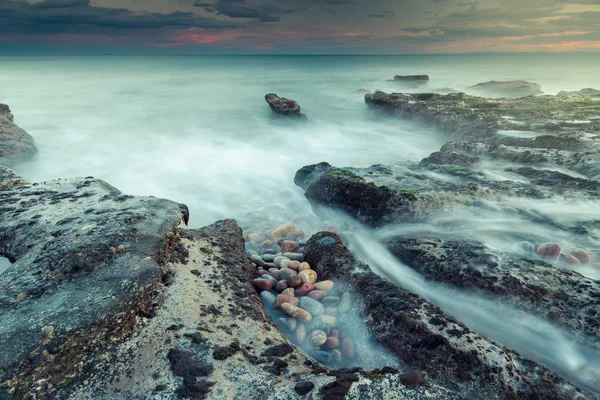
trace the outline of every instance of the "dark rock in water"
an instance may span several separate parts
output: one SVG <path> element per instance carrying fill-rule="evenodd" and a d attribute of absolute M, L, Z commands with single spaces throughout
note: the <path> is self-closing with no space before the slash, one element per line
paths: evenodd
<path fill-rule="evenodd" d="M 309 393 L 314 387 L 315 386 L 313 382 L 307 381 L 301 381 L 296 384 L 294 388 L 295 392 L 299 394 L 300 395 L 305 395 Z"/>
<path fill-rule="evenodd" d="M 516 80 L 514 81 L 491 81 L 480 83 L 470 87 L 473 91 L 495 96 L 510 97 L 523 97 L 543 94 L 540 85 L 522 80 Z"/>
<path fill-rule="evenodd" d="M 170 236 L 182 218 L 178 203 L 156 198 L 127 196 L 105 182 L 97 179 L 67 179 L 1 189 L 0 194 L 0 252 L 13 262 L 11 268 L 0 276 L 0 372 L 14 378 L 19 393 L 37 393 L 36 377 L 52 375 L 51 382 L 58 383 L 83 367 L 86 353 L 127 335 L 135 326 L 135 316 L 142 312 L 151 317 L 151 293 L 159 286 L 164 275 L 165 249 L 172 245 Z M 55 330 L 51 340 L 43 345 L 40 333 L 45 326 L 53 326 Z M 44 358 L 49 354 L 54 355 L 55 365 L 45 363 L 29 364 L 31 359 Z M 21 386 L 20 379 L 26 379 L 31 386 Z M 50 372 L 48 368 L 61 370 Z"/>
<path fill-rule="evenodd" d="M 25 185 L 30 184 L 26 180 L 17 174 L 16 172 L 9 168 L 0 164 L 0 190 L 11 187 Z"/>
<path fill-rule="evenodd" d="M 18 127 L 14 122 L 14 118 L 8 105 L 0 104 L 0 164 L 10 164 L 21 159 L 25 159 L 34 155 L 37 150 L 35 146 L 33 138 L 24 130 Z"/>
<path fill-rule="evenodd" d="M 428 75 L 397 75 L 393 77 L 395 81 L 407 81 L 411 82 L 420 81 L 429 81 L 429 78 L 430 79 Z"/>
<path fill-rule="evenodd" d="M 586 395 L 570 383 L 541 365 L 523 358 L 517 353 L 506 348 L 502 349 L 489 340 L 474 333 L 454 319 L 444 315 L 438 307 L 374 274 L 367 265 L 360 263 L 334 233 L 322 232 L 313 236 L 306 245 L 306 259 L 322 278 L 342 281 L 349 285 L 355 297 L 364 304 L 363 314 L 370 329 L 378 341 L 395 354 L 413 371 L 426 374 L 430 381 L 452 386 L 468 399 L 473 392 L 482 398 L 496 399 L 538 398 L 542 399 L 595 398 Z M 430 320 L 436 320 L 436 324 L 429 324 Z M 495 360 L 503 360 L 499 364 Z"/>
<path fill-rule="evenodd" d="M 585 88 L 578 91 L 560 91 L 557 96 L 574 95 L 597 96 L 600 96 L 600 90 L 595 89 L 591 88 Z"/>
<path fill-rule="evenodd" d="M 261 354 L 261 356 L 266 357 L 283 357 L 292 353 L 294 351 L 293 350 L 292 346 L 286 343 L 282 343 L 284 344 L 277 345 L 270 348 Z"/>
<path fill-rule="evenodd" d="M 302 114 L 300 105 L 296 101 L 285 98 L 282 98 L 277 95 L 278 94 L 270 93 L 265 96 L 266 103 L 268 103 L 272 111 L 280 115 L 290 117 L 306 119 L 306 115 Z"/>
<path fill-rule="evenodd" d="M 400 376 L 400 380 L 403 385 L 409 387 L 414 387 L 425 386 L 428 384 L 426 380 L 419 374 L 417 372 L 411 371 Z"/>

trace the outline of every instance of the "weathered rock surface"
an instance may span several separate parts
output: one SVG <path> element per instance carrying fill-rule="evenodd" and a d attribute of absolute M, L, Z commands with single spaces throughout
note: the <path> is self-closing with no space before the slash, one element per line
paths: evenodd
<path fill-rule="evenodd" d="M 354 297 L 364 304 L 364 315 L 373 333 L 381 343 L 397 355 L 410 368 L 426 375 L 428 381 L 453 387 L 466 398 L 506 399 L 537 398 L 542 399 L 575 399 L 592 398 L 544 367 L 524 359 L 518 354 L 500 346 L 472 332 L 458 321 L 446 316 L 436 307 L 415 295 L 374 274 L 367 265 L 360 263 L 344 245 L 338 236 L 332 233 L 324 232 L 315 235 L 307 242 L 305 254 L 307 261 L 325 278 L 346 282 L 353 290 Z"/>
<path fill-rule="evenodd" d="M 578 91 L 562 91 L 558 93 L 558 96 L 569 95 L 583 95 L 600 96 L 600 90 L 595 89 L 591 88 L 585 88 Z"/>
<path fill-rule="evenodd" d="M 397 75 L 393 77 L 395 81 L 399 81 L 418 82 L 420 81 L 425 82 L 430 80 L 430 79 L 428 75 Z"/>
<path fill-rule="evenodd" d="M 8 105 L 0 104 L 0 164 L 10 164 L 20 159 L 25 159 L 34 155 L 37 150 L 35 146 L 33 138 L 24 130 L 18 127 L 14 122 L 14 118 Z"/>
<path fill-rule="evenodd" d="M 6 166 L 0 164 L 0 190 L 11 187 L 25 185 L 29 183 L 14 171 Z"/>
<path fill-rule="evenodd" d="M 460 152 L 474 156 L 489 154 L 493 157 L 532 164 L 544 164 L 551 163 L 571 169 L 594 179 L 600 178 L 600 143 L 597 139 L 600 131 L 600 97 L 587 95 L 539 96 L 514 99 L 488 99 L 466 95 L 462 93 L 443 95 L 431 93 L 419 94 L 409 94 L 377 92 L 365 95 L 365 101 L 370 107 L 399 117 L 419 120 L 438 128 L 451 140 L 467 143 Z"/>
<path fill-rule="evenodd" d="M 109 351 L 114 342 L 133 331 L 137 315 L 152 313 L 152 292 L 159 286 L 164 275 L 164 257 L 169 241 L 168 236 L 181 219 L 178 204 L 167 200 L 127 196 L 101 180 L 88 178 L 62 180 L 5 188 L 0 191 L 0 254 L 14 262 L 0 277 L 0 392 L 9 392 L 16 398 L 46 398 L 45 394 L 64 384 L 90 366 L 93 361 L 91 354 Z"/>
<path fill-rule="evenodd" d="M 265 100 L 269 105 L 272 111 L 280 115 L 288 117 L 298 118 L 305 119 L 306 115 L 302 114 L 300 105 L 296 101 L 285 98 L 280 97 L 276 94 L 270 93 L 265 96 Z"/>
<path fill-rule="evenodd" d="M 539 84 L 529 82 L 521 80 L 515 80 L 513 81 L 490 81 L 477 84 L 468 88 L 475 92 L 486 95 L 506 97 L 523 97 L 543 94 L 541 87 Z"/>

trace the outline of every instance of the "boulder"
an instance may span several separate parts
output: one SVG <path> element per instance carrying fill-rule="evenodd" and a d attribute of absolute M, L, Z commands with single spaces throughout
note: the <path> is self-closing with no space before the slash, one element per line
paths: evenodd
<path fill-rule="evenodd" d="M 0 164 L 0 190 L 11 187 L 24 185 L 28 184 L 28 182 L 11 169 L 5 166 Z"/>
<path fill-rule="evenodd" d="M 18 127 L 14 122 L 14 118 L 8 105 L 0 104 L 0 164 L 5 164 L 9 165 L 17 161 L 31 157 L 35 154 L 37 150 L 35 146 L 33 138 L 24 130 Z"/>
<path fill-rule="evenodd" d="M 529 82 L 521 80 L 507 81 L 492 81 L 479 83 L 469 88 L 474 92 L 493 96 L 504 97 L 512 97 L 517 98 L 521 97 L 539 95 L 543 93 L 539 84 Z"/>
<path fill-rule="evenodd" d="M 285 98 L 280 97 L 276 94 L 272 93 L 268 93 L 265 97 L 266 102 L 268 103 L 272 111 L 279 115 L 289 117 L 305 119 L 307 117 L 301 113 L 301 107 L 296 101 Z"/>

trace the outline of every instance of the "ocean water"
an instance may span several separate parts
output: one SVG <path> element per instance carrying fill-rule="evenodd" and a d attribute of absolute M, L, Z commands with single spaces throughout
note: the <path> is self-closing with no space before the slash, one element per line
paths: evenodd
<path fill-rule="evenodd" d="M 30 181 L 90 175 L 107 181 L 127 194 L 160 196 L 187 204 L 191 211 L 191 226 L 198 227 L 223 218 L 238 218 L 267 204 L 291 208 L 300 213 L 309 212 L 309 206 L 293 183 L 294 171 L 305 165 L 326 160 L 335 166 L 365 166 L 421 159 L 439 148 L 444 142 L 432 128 L 379 115 L 369 110 L 359 89 L 410 92 L 446 89 L 464 90 L 470 85 L 489 80 L 525 79 L 539 83 L 546 93 L 600 86 L 600 77 L 597 73 L 600 55 L 504 54 L 496 55 L 386 56 L 0 56 L 0 101 L 10 105 L 17 123 L 35 138 L 40 153 L 33 159 L 13 167 Z M 275 118 L 263 98 L 268 91 L 297 100 L 309 118 L 306 123 Z M 431 82 L 418 87 L 405 87 L 391 80 L 395 74 L 430 74 Z"/>

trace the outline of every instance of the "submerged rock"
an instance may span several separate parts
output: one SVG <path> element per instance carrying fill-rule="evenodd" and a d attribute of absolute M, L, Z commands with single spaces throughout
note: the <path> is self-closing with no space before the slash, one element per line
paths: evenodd
<path fill-rule="evenodd" d="M 540 85 L 522 80 L 515 80 L 513 81 L 491 81 L 480 83 L 470 87 L 471 90 L 489 95 L 507 97 L 523 97 L 543 94 Z"/>
<path fill-rule="evenodd" d="M 423 82 L 429 81 L 429 76 L 427 75 L 397 75 L 393 77 L 395 81 L 403 81 L 414 82 L 425 81 Z"/>
<path fill-rule="evenodd" d="M 37 151 L 32 137 L 24 130 L 18 127 L 14 122 L 14 118 L 8 105 L 0 104 L 0 164 L 5 164 L 9 165 L 19 160 L 28 158 L 34 155 Z"/>
<path fill-rule="evenodd" d="M 306 119 L 306 115 L 302 114 L 300 105 L 296 101 L 285 98 L 282 98 L 277 95 L 278 94 L 270 93 L 265 96 L 266 103 L 268 103 L 272 111 L 280 115 L 297 118 Z"/>

